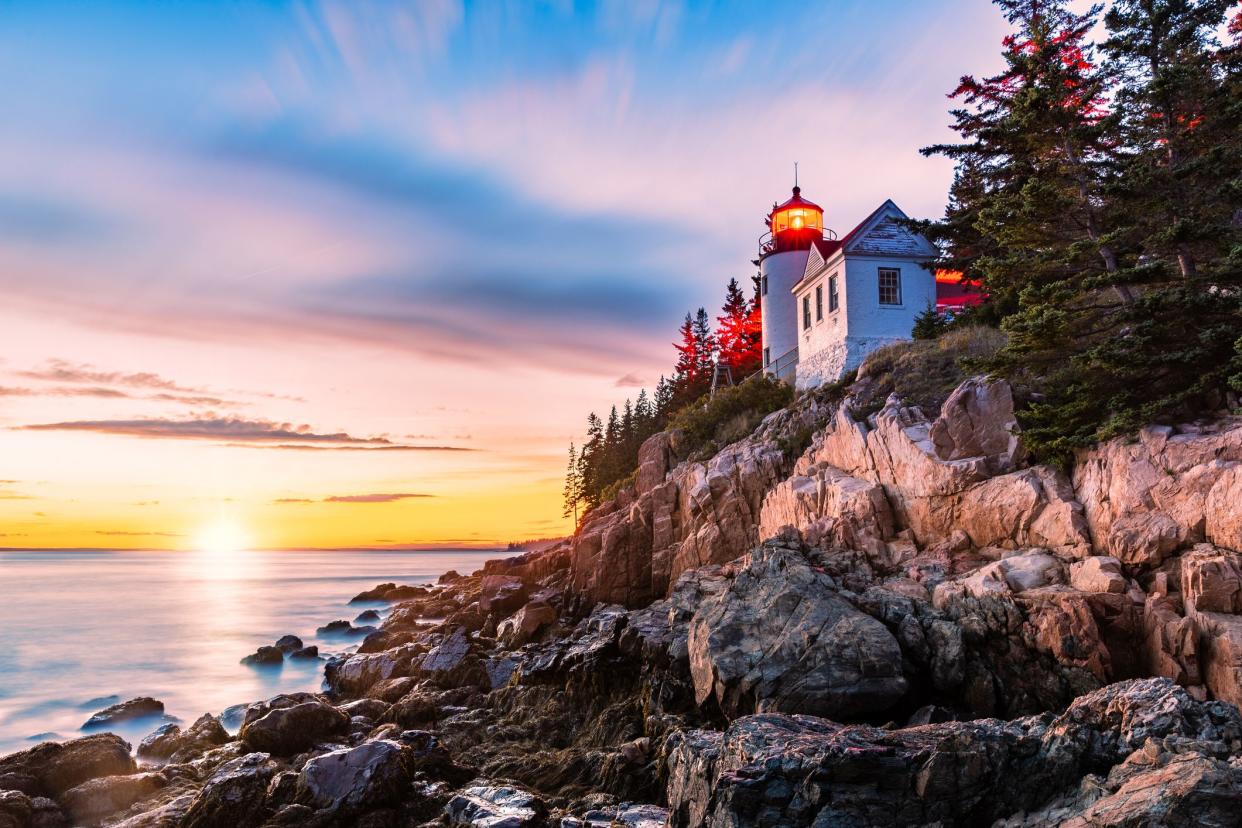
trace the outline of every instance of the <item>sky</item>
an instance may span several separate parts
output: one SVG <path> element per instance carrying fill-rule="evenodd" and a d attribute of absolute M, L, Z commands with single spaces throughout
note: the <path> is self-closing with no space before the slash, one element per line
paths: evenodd
<path fill-rule="evenodd" d="M 748 283 L 765 212 L 788 193 L 796 160 L 804 193 L 825 207 L 825 224 L 843 233 L 888 197 L 913 216 L 939 216 L 952 172 L 947 160 L 921 158 L 919 147 L 950 139 L 947 94 L 962 74 L 996 70 L 1004 22 L 986 0 L 825 0 L 821 2 L 461 2 L 454 0 L 230 3 L 0 2 L 0 402 L 0 547 L 194 548 L 201 545 L 316 548 L 486 545 L 567 533 L 559 499 L 569 441 L 579 440 L 587 413 L 620 404 L 670 370 L 676 327 L 686 311 L 704 305 L 715 315 L 730 277 Z"/>

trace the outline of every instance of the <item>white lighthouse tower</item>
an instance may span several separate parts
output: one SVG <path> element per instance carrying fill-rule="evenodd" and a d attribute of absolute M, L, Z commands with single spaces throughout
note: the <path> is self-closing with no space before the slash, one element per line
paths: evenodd
<path fill-rule="evenodd" d="M 798 359 L 799 332 L 797 299 L 791 290 L 803 277 L 812 244 L 824 238 L 823 209 L 801 196 L 800 187 L 794 185 L 791 199 L 774 207 L 768 218 L 769 230 L 761 239 L 759 257 L 764 371 L 793 383 Z"/>

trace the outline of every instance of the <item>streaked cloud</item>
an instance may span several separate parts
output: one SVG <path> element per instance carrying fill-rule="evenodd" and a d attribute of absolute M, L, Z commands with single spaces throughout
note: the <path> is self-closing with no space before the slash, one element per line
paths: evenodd
<path fill-rule="evenodd" d="M 358 437 L 344 432 L 317 432 L 308 424 L 279 423 L 262 420 L 251 420 L 234 417 L 202 417 L 187 419 L 172 419 L 154 418 L 123 420 L 80 420 L 19 426 L 18 430 L 35 431 L 79 431 L 136 437 L 185 440 L 211 440 L 239 444 L 245 443 L 278 444 L 289 442 L 313 444 L 376 446 L 397 446 L 385 436 Z"/>
<path fill-rule="evenodd" d="M 387 503 L 410 499 L 431 498 L 435 495 L 415 493 L 372 493 L 370 494 L 344 495 L 336 495 L 325 498 L 323 502 L 334 503 Z"/>

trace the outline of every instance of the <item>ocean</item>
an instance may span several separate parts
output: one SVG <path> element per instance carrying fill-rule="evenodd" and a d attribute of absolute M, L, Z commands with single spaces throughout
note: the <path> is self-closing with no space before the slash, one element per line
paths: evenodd
<path fill-rule="evenodd" d="M 315 629 L 337 619 L 352 620 L 367 607 L 347 604 L 353 596 L 382 582 L 430 583 L 447 570 L 472 573 L 488 559 L 505 556 L 504 550 L 361 551 L 275 551 L 220 553 L 139 551 L 0 551 L 0 754 L 22 749 L 43 740 L 76 738 L 89 715 L 110 704 L 143 695 L 164 701 L 166 713 L 187 725 L 201 714 L 291 691 L 317 690 L 322 686 L 323 662 L 285 662 L 284 667 L 254 668 L 239 664 L 241 658 L 289 633 L 327 654 L 353 651 L 359 639 L 317 636 Z M 148 719 L 113 729 L 135 744 L 161 722 Z"/>

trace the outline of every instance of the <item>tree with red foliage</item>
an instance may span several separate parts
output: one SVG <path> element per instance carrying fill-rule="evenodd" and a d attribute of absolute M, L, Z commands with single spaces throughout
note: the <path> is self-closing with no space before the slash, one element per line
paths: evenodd
<path fill-rule="evenodd" d="M 679 331 L 680 341 L 673 343 L 678 355 L 674 370 L 673 382 L 678 389 L 694 383 L 698 378 L 700 359 L 699 349 L 701 344 L 695 334 L 694 321 L 690 313 L 687 313 Z"/>
<path fill-rule="evenodd" d="M 717 317 L 716 343 L 719 350 L 718 362 L 729 367 L 735 382 L 759 369 L 761 359 L 758 317 L 752 304 L 745 298 L 736 279 L 731 279 L 728 284 L 722 315 Z"/>

